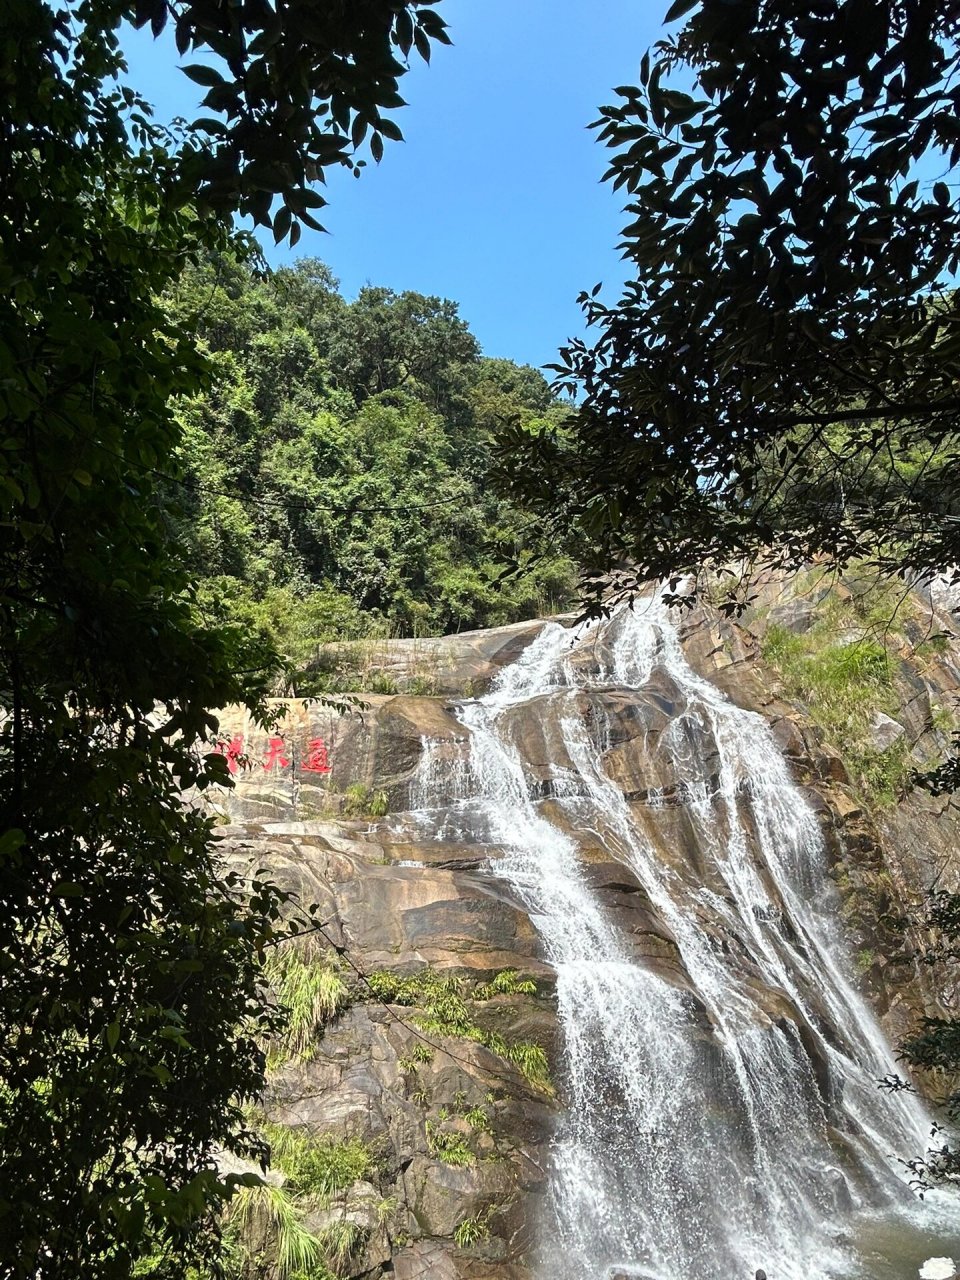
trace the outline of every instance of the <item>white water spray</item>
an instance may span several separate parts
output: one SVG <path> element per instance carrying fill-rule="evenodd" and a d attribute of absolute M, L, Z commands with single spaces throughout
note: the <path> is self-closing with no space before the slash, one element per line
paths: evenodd
<path fill-rule="evenodd" d="M 484 697 L 459 709 L 467 738 L 456 761 L 447 746 L 427 743 L 413 801 L 416 817 L 437 838 L 494 844 L 504 851 L 492 871 L 523 901 L 557 976 L 557 1004 L 564 1037 L 567 1115 L 557 1141 L 552 1188 L 558 1251 L 545 1250 L 542 1275 L 588 1280 L 617 1276 L 671 1280 L 730 1280 L 761 1267 L 778 1280 L 815 1280 L 859 1274 L 849 1239 L 856 1219 L 873 1209 L 909 1213 L 914 1203 L 899 1174 L 898 1158 L 923 1151 L 930 1121 L 916 1097 L 880 1093 L 876 1080 L 897 1070 L 878 1024 L 849 978 L 817 819 L 792 779 L 763 718 L 738 708 L 688 666 L 666 608 L 652 601 L 622 611 L 578 642 L 560 626 L 548 625 Z M 665 959 L 642 954 L 593 886 L 583 844 L 630 868 L 673 948 Z M 612 757 L 609 698 L 626 699 L 639 715 L 652 699 L 670 718 L 644 752 L 657 766 L 642 804 L 632 803 L 607 769 Z M 534 771 L 517 730 L 533 716 L 551 749 Z"/>

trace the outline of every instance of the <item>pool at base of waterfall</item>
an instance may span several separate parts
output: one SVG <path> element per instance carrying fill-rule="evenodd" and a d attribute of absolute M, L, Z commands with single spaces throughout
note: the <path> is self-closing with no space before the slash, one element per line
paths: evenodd
<path fill-rule="evenodd" d="M 833 1280 L 917 1280 L 926 1261 L 933 1257 L 953 1258 L 960 1268 L 960 1218 L 955 1200 L 944 1195 L 924 1223 L 906 1221 L 902 1215 L 893 1220 L 878 1214 L 859 1221 L 855 1237 L 839 1237 L 835 1257 L 822 1259 L 826 1274 Z M 597 1280 L 700 1280 L 696 1275 L 683 1276 L 651 1269 L 622 1261 L 608 1266 Z M 730 1280 L 754 1280 L 757 1270 L 763 1270 L 768 1280 L 782 1280 L 773 1264 L 758 1258 L 755 1267 L 747 1266 L 742 1273 L 731 1275 Z M 846 1256 L 846 1264 L 839 1260 Z"/>
<path fill-rule="evenodd" d="M 917 1280 L 924 1263 L 932 1257 L 950 1257 L 960 1264 L 960 1215 L 955 1197 L 935 1192 L 927 1202 L 923 1221 L 912 1222 L 901 1217 L 892 1220 L 880 1214 L 868 1216 L 860 1224 L 854 1244 L 860 1260 L 858 1268 L 849 1273 L 849 1280 Z M 848 1280 L 848 1275 L 841 1275 L 837 1280 Z M 768 1280 L 776 1280 L 771 1274 Z"/>

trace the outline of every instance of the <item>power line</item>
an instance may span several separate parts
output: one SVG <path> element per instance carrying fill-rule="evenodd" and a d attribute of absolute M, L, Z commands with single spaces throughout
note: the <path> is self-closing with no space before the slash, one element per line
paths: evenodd
<path fill-rule="evenodd" d="M 356 975 L 374 1001 L 380 1005 L 392 1019 L 413 1036 L 432 1050 L 443 1054 L 473 1072 L 478 1065 L 455 1053 L 447 1047 L 432 1040 L 419 1029 L 397 1013 L 395 1007 L 378 993 L 366 974 L 352 958 L 347 947 L 336 943 L 331 939 L 324 926 L 328 922 L 318 923 L 295 901 L 292 906 L 306 919 L 311 920 L 308 929 L 280 940 L 293 942 L 311 932 L 320 935 L 334 953 L 343 959 Z M 516 1078 L 509 1078 L 496 1070 L 484 1068 L 485 1073 L 512 1088 L 516 1086 Z M 516 1075 L 531 1083 L 519 1067 L 515 1067 Z M 494 1051 L 480 1042 L 476 1042 L 494 1056 L 499 1057 Z"/>

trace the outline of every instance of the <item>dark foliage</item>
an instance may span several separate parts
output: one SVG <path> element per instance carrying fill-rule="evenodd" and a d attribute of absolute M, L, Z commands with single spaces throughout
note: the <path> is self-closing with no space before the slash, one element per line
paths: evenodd
<path fill-rule="evenodd" d="M 171 6 L 168 0 L 91 0 L 83 7 L 109 30 L 124 19 L 150 26 L 156 37 L 171 22 L 179 55 L 213 54 L 214 61 L 192 62 L 183 69 L 189 78 L 207 90 L 202 104 L 210 113 L 189 124 L 178 157 L 181 168 L 177 189 L 222 215 L 242 214 L 273 230 L 276 239 L 299 239 L 299 224 L 322 230 L 315 213 L 327 203 L 314 186 L 329 165 L 343 165 L 358 172 L 365 162 L 358 154 L 365 141 L 375 162 L 382 158 L 385 139 L 402 141 L 402 133 L 390 113 L 406 104 L 397 90 L 412 52 L 429 62 L 432 42 L 450 43 L 444 20 L 421 0 L 352 0 L 348 3 L 316 3 L 312 0 L 249 0 L 225 5 L 221 0 L 188 0 Z"/>
<path fill-rule="evenodd" d="M 607 177 L 630 198 L 622 250 L 636 272 L 618 303 L 606 305 L 595 291 L 582 302 L 599 335 L 592 344 L 570 342 L 556 368 L 560 385 L 580 396 L 580 410 L 570 428 L 532 440 L 516 432 L 508 443 L 509 479 L 548 516 L 578 525 L 594 546 L 597 573 L 627 564 L 626 584 L 761 552 L 790 565 L 819 553 L 844 566 L 852 557 L 872 557 L 889 570 L 926 573 L 960 561 L 958 398 L 960 317 L 952 284 L 960 262 L 960 204 L 952 177 L 960 160 L 959 11 L 955 2 L 696 0 L 672 6 L 684 28 L 644 57 L 640 86 L 624 86 L 596 123 L 600 139 L 614 151 Z"/>
<path fill-rule="evenodd" d="M 209 626 L 170 536 L 166 478 L 178 468 L 183 435 L 175 404 L 204 392 L 213 371 L 192 337 L 156 300 L 193 262 L 244 249 L 229 229 L 234 211 L 265 219 L 275 192 L 284 200 L 273 225 L 277 234 L 320 200 L 302 189 L 369 127 L 375 154 L 396 129 L 378 114 L 398 104 L 393 53 L 443 37 L 442 27 L 416 4 L 182 4 L 5 0 L 0 25 L 0 775 L 0 1275 L 18 1280 L 102 1280 L 128 1276 L 146 1241 L 172 1277 L 217 1249 L 215 1214 L 237 1181 L 218 1173 L 219 1152 L 258 1154 L 240 1108 L 262 1088 L 264 1062 L 257 1039 L 276 1025 L 259 977 L 265 948 L 276 943 L 283 896 L 266 882 L 242 883 L 223 871 L 206 817 L 182 805 L 182 790 L 228 780 L 210 708 L 244 700 L 259 715 L 276 666 L 270 649 L 230 624 Z M 178 137 L 151 125 L 146 105 L 122 83 L 116 27 L 134 16 L 159 30 L 172 11 L 181 48 L 209 49 L 227 60 L 226 72 L 194 67 L 226 124 L 202 123 Z"/>

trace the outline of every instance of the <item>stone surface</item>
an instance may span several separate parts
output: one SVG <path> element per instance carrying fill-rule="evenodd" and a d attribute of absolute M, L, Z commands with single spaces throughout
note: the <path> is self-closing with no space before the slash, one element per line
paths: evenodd
<path fill-rule="evenodd" d="M 545 620 L 540 619 L 441 637 L 358 642 L 345 645 L 328 644 L 320 647 L 319 666 L 324 669 L 354 673 L 364 681 L 363 688 L 377 688 L 378 684 L 391 684 L 400 692 L 424 692 L 438 696 L 476 697 L 484 693 L 497 670 L 513 662 L 542 628 Z"/>
<path fill-rule="evenodd" d="M 902 723 L 881 712 L 877 712 L 871 719 L 870 729 L 871 741 L 877 751 L 885 751 L 905 737 L 907 731 Z"/>
<path fill-rule="evenodd" d="M 255 866 L 267 866 L 278 883 L 318 906 L 328 950 L 313 953 L 339 964 L 353 991 L 353 1003 L 316 1039 L 307 1060 L 288 1061 L 273 1072 L 264 1106 L 270 1119 L 309 1136 L 364 1140 L 377 1155 L 377 1182 L 358 1183 L 333 1203 L 310 1212 L 306 1224 L 314 1232 L 345 1220 L 361 1229 L 364 1245 L 342 1268 L 343 1274 L 372 1277 L 384 1274 L 526 1280 L 523 1259 L 530 1248 L 546 1184 L 547 1150 L 558 1108 L 553 1094 L 530 1084 L 513 1064 L 476 1042 L 422 1031 L 415 1022 L 416 1010 L 375 1000 L 359 975 L 384 970 L 407 976 L 430 970 L 464 977 L 468 988 L 509 968 L 538 981 L 540 995 L 503 995 L 470 1004 L 477 1024 L 510 1040 L 534 1040 L 554 1053 L 557 1030 L 550 994 L 553 974 L 539 956 L 535 930 L 490 877 L 433 866 L 401 867 L 383 858 L 373 832 L 337 820 L 294 820 L 222 826 L 220 848 L 232 866 L 248 875 Z M 445 1163 L 432 1148 L 431 1131 L 459 1135 L 474 1153 L 474 1162 L 463 1168 Z M 462 1220 L 473 1216 L 490 1222 L 490 1237 L 459 1250 L 452 1239 Z M 486 1112 L 489 1127 L 476 1132 L 464 1117 L 474 1108 Z M 426 1061 L 417 1058 L 426 1041 L 430 1046 Z M 382 1205 L 395 1205 L 384 1218 Z"/>
<path fill-rule="evenodd" d="M 235 711 L 220 716 L 225 739 L 242 738 L 250 765 L 238 772 L 236 790 L 218 801 L 233 823 L 222 828 L 225 852 L 238 867 L 267 866 L 278 881 L 319 906 L 326 940 L 342 956 L 358 998 L 317 1042 L 308 1061 L 288 1063 L 272 1079 L 268 1106 L 273 1119 L 311 1133 L 364 1138 L 379 1152 L 379 1181 L 357 1185 L 336 1209 L 363 1228 L 367 1242 L 350 1275 L 416 1280 L 531 1280 L 530 1259 L 544 1196 L 549 1142 L 562 1100 L 530 1086 L 513 1066 L 475 1041 L 439 1038 L 431 1059 L 409 1067 L 423 1039 L 409 1010 L 372 1001 L 356 971 L 412 975 L 426 968 L 476 983 L 509 968 L 537 980 L 538 996 L 505 996 L 473 1006 L 478 1025 L 508 1037 L 536 1040 L 555 1058 L 558 1037 L 549 970 L 531 922 L 494 874 L 501 852 L 484 829 L 459 814 L 460 834 L 427 838 L 405 812 L 417 804 L 417 777 L 426 738 L 437 744 L 441 766 L 453 771 L 462 758 L 465 731 L 452 713 L 451 696 L 474 697 L 539 632 L 540 622 L 436 640 L 384 642 L 370 669 L 409 693 L 364 695 L 362 714 L 339 716 L 329 707 L 279 700 L 280 731 L 266 735 Z M 738 622 L 700 604 L 678 619 L 687 660 L 737 705 L 764 715 L 824 828 L 837 902 L 865 990 L 894 1041 L 910 1033 L 920 1016 L 954 1008 L 960 996 L 954 976 L 919 962 L 926 940 L 917 924 L 927 886 L 960 887 L 960 803 L 914 791 L 888 809 L 872 813 L 853 785 L 840 742 L 828 742 L 803 708 L 784 700 L 775 675 L 761 658 L 761 640 L 771 623 L 805 633 L 841 586 L 819 583 L 798 596 L 795 582 L 771 575 L 757 580 L 751 605 Z M 644 689 L 575 694 L 565 708 L 605 741 L 604 769 L 623 791 L 635 818 L 682 886 L 721 889 L 692 827 L 689 799 L 657 744 L 677 711 L 679 691 L 662 675 Z M 674 939 L 634 874 L 611 856 L 610 832 L 574 830 L 556 800 L 557 778 L 568 763 L 555 720 L 534 706 L 511 717 L 509 733 L 529 767 L 531 793 L 545 817 L 562 825 L 577 842 L 586 874 L 639 961 L 679 987 L 689 987 Z M 898 654 L 896 715 L 878 714 L 871 729 L 877 751 L 902 743 L 919 765 L 943 751 L 947 737 L 933 710 L 960 711 L 960 649 L 949 618 L 939 612 L 907 633 Z M 761 1019 L 796 1022 L 797 1015 L 779 991 L 763 988 L 734 937 L 711 925 L 732 969 L 755 993 Z M 477 1159 L 465 1168 L 443 1163 L 429 1136 L 437 1131 L 464 1137 Z M 489 1224 L 489 1237 L 461 1250 L 453 1239 L 460 1223 L 479 1215 Z M 331 772 L 319 775 L 304 768 L 309 744 L 323 738 Z M 463 1113 L 476 1106 L 488 1110 L 490 1131 L 471 1131 Z M 289 765 L 266 770 L 271 738 L 280 735 Z M 382 792 L 389 812 L 378 818 L 357 810 L 357 786 L 373 808 Z M 827 1067 L 814 1056 L 814 1068 L 826 1096 L 831 1087 Z M 397 1209 L 381 1222 L 375 1205 L 393 1197 Z M 710 759 L 709 739 L 691 745 Z M 926 637 L 944 634 L 931 655 Z"/>

